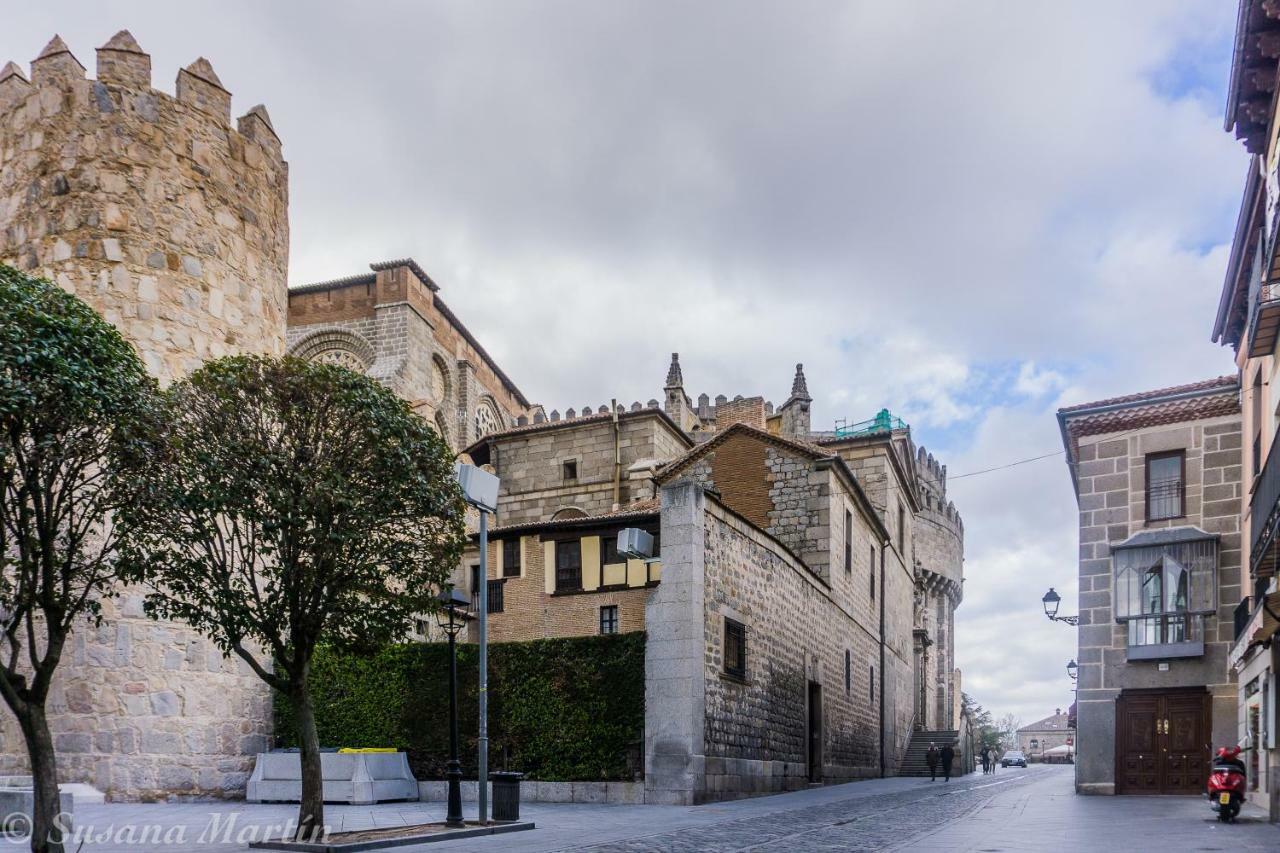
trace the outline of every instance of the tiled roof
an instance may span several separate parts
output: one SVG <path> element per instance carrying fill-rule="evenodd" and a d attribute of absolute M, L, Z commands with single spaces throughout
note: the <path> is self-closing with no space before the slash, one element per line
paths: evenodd
<path fill-rule="evenodd" d="M 658 515 L 661 508 L 659 499 L 653 498 L 625 505 L 618 510 L 591 516 L 557 519 L 497 526 L 489 530 L 491 535 L 521 531 L 548 529 L 615 523 L 620 521 L 650 519 Z"/>
<path fill-rule="evenodd" d="M 1059 413 L 1069 413 L 1089 409 L 1155 400 L 1167 397 L 1215 389 L 1234 390 L 1238 387 L 1238 378 L 1234 375 L 1225 375 L 1211 379 L 1175 386 L 1094 401 L 1061 408 Z"/>
<path fill-rule="evenodd" d="M 553 421 L 549 420 L 513 427 L 489 434 L 476 441 L 464 451 L 469 453 L 489 440 L 505 438 L 531 433 L 572 427 L 583 424 L 606 422 L 612 419 L 612 413 L 606 412 Z M 675 433 L 684 437 L 691 445 L 692 443 L 678 427 L 666 412 L 659 408 L 646 408 L 635 411 L 619 411 L 618 416 L 620 421 L 647 415 L 655 415 L 667 421 Z"/>
<path fill-rule="evenodd" d="M 1048 717 L 1031 724 L 1018 729 L 1018 732 L 1065 731 L 1069 730 L 1068 721 L 1069 713 L 1063 712 Z"/>
<path fill-rule="evenodd" d="M 1078 439 L 1082 436 L 1133 430 L 1236 414 L 1240 412 L 1237 376 L 1222 376 L 1210 380 L 1106 399 L 1059 409 L 1057 415 L 1070 462 L 1078 458 Z"/>

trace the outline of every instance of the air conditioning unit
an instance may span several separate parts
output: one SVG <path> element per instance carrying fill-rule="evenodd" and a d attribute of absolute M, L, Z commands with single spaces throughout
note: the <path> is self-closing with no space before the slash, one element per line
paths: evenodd
<path fill-rule="evenodd" d="M 619 532 L 617 542 L 617 550 L 619 554 L 631 559 L 649 559 L 655 556 L 653 552 L 654 539 L 652 534 L 638 528 L 625 528 Z"/>

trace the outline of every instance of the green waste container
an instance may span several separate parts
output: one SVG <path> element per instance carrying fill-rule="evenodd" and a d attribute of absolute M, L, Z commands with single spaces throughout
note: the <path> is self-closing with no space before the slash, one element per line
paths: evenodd
<path fill-rule="evenodd" d="M 492 784 L 492 817 L 494 821 L 510 822 L 519 820 L 520 798 L 520 782 L 524 774 L 521 772 L 492 772 L 489 777 Z"/>

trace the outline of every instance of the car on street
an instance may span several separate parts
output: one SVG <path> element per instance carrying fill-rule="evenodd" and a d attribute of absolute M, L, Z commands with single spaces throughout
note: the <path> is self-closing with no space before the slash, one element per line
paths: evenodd
<path fill-rule="evenodd" d="M 1003 767 L 1008 767 L 1013 766 L 1027 768 L 1027 760 L 1024 754 L 1019 751 L 1010 751 L 1002 757 L 1001 762 Z"/>

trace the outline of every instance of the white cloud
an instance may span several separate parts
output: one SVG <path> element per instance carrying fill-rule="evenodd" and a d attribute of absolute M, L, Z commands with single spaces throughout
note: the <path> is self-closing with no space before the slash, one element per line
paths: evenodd
<path fill-rule="evenodd" d="M 805 362 L 817 428 L 869 417 L 884 405 L 905 414 L 953 473 L 989 467 L 1058 446 L 1049 398 L 1073 401 L 1227 373 L 1231 359 L 1208 340 L 1246 156 L 1221 127 L 1221 104 L 1235 11 L 1218 2 L 716 3 L 613 2 L 309 4 L 305 16 L 290 4 L 103 2 L 90 6 L 52 0 L 6 9 L 0 59 L 33 57 L 56 30 L 91 67 L 93 48 L 126 25 L 153 55 L 156 81 L 168 89 L 178 66 L 208 55 L 241 110 L 265 101 L 291 161 L 292 279 L 303 282 L 357 272 L 372 260 L 413 255 L 443 287 L 443 295 L 532 399 L 560 409 L 658 396 L 670 351 L 680 351 L 690 392 L 787 396 L 795 362 Z M 965 604 L 960 613 L 961 664 L 975 696 L 991 708 L 1033 718 L 1061 703 L 1071 632 L 1039 616 L 1039 596 L 1051 582 L 1068 588 L 1075 564 L 1075 522 L 1066 470 L 1049 460 L 955 483 L 969 538 Z M 1177 80 L 1207 68 L 1212 80 L 1189 87 Z"/>

